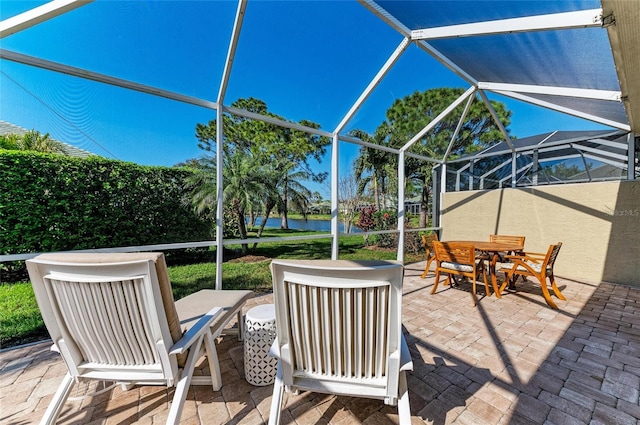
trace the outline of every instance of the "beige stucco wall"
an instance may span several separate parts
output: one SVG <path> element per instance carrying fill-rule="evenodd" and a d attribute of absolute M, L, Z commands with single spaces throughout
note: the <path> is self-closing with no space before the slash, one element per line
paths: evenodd
<path fill-rule="evenodd" d="M 550 244 L 560 241 L 563 245 L 555 266 L 555 271 L 558 276 L 596 283 L 605 282 L 640 285 L 640 181 L 624 181 L 581 184 L 556 185 L 532 188 L 443 193 L 442 240 L 487 240 L 490 233 L 526 235 L 525 251 L 546 252 Z"/>

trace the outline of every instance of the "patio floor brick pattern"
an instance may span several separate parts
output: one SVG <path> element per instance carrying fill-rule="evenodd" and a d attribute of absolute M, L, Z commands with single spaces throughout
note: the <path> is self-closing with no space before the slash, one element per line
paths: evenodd
<path fill-rule="evenodd" d="M 502 299 L 479 296 L 478 306 L 474 308 L 466 284 L 453 288 L 441 284 L 437 294 L 429 295 L 434 279 L 433 272 L 421 280 L 424 262 L 406 265 L 403 304 L 403 325 L 415 367 L 408 377 L 413 424 L 525 425 L 532 424 L 634 424 L 640 424 L 640 288 L 604 283 L 596 285 L 559 278 L 558 283 L 568 301 L 558 301 L 559 310 L 552 310 L 545 303 L 538 285 L 531 279 L 519 285 L 517 291 L 505 291 Z M 214 392 L 210 386 L 191 387 L 180 424 L 262 424 L 268 421 L 273 386 L 255 387 L 244 379 L 243 345 L 233 334 L 217 340 L 223 383 L 221 390 Z M 2 351 L 0 355 L 0 423 L 15 425 L 38 423 L 65 373 L 65 368 L 58 354 L 49 350 L 50 344 L 46 342 Z M 174 389 L 141 385 L 125 392 L 118 386 L 99 395 L 91 395 L 102 388 L 100 384 L 78 384 L 70 396 L 79 399 L 66 401 L 59 424 L 164 424 Z M 397 424 L 397 409 L 379 401 L 313 393 L 286 395 L 281 424 Z M 252 299 L 247 308 L 273 301 L 269 294 Z"/>

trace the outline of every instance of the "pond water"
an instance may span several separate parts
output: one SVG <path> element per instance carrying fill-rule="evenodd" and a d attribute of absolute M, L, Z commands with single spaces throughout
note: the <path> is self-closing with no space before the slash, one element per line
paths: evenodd
<path fill-rule="evenodd" d="M 290 229 L 330 232 L 331 230 L 331 224 L 330 220 L 314 220 L 294 219 L 288 218 L 288 224 Z M 281 217 L 271 217 L 267 220 L 266 227 L 279 229 L 281 225 Z M 351 233 L 359 233 L 362 231 L 354 226 L 352 226 Z M 339 232 L 344 232 L 344 227 L 342 222 L 339 222 Z M 256 220 L 256 226 L 259 227 L 262 221 L 262 216 Z"/>

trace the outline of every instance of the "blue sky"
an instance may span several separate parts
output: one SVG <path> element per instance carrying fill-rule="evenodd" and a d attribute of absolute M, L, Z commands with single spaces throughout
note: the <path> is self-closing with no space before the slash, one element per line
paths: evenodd
<path fill-rule="evenodd" d="M 259 1 L 249 1 L 225 102 L 229 104 L 239 98 L 251 96 L 265 101 L 270 111 L 293 121 L 308 119 L 319 123 L 324 130 L 332 131 L 403 38 L 356 1 Z M 237 5 L 236 1 L 167 1 L 145 2 L 97 1 L 2 40 L 2 48 L 212 101 L 217 97 Z M 53 137 L 103 156 L 148 165 L 171 165 L 201 155 L 194 135 L 196 123 L 204 123 L 216 117 L 214 111 L 0 60 L 0 119 L 28 129 L 36 129 Z M 345 129 L 357 128 L 373 132 L 394 100 L 420 90 L 443 86 L 468 87 L 463 82 L 415 46 L 411 46 Z M 504 102 L 513 113 L 510 131 L 514 136 L 523 137 L 555 130 L 598 129 L 602 126 L 509 99 L 493 97 Z M 40 2 L 3 0 L 0 15 L 3 20 L 44 2 Z M 357 148 L 348 144 L 341 144 L 341 170 L 348 170 Z M 328 187 L 313 188 L 328 197 Z M 328 158 L 320 167 L 329 167 Z"/>

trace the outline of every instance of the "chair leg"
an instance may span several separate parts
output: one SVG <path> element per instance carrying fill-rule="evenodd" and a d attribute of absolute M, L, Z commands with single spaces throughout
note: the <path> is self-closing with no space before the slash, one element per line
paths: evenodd
<path fill-rule="evenodd" d="M 122 383 L 121 386 L 122 392 L 129 391 L 136 385 L 132 383 Z"/>
<path fill-rule="evenodd" d="M 499 289 L 500 293 L 502 293 L 507 286 L 508 285 L 511 287 L 510 283 L 512 278 L 513 279 L 514 279 L 513 284 L 515 284 L 515 279 L 516 281 L 518 277 L 517 273 L 514 278 L 514 270 L 514 269 L 511 270 L 505 273 L 505 278 Z"/>
<path fill-rule="evenodd" d="M 477 282 L 475 276 L 474 277 L 472 283 L 472 289 L 471 293 L 474 307 L 477 306 L 477 302 L 476 283 Z"/>
<path fill-rule="evenodd" d="M 215 346 L 215 342 L 210 332 L 207 332 L 204 337 L 204 340 L 207 358 L 210 371 L 213 390 L 216 391 L 220 390 L 222 383 L 221 375 L 218 356 L 217 355 L 217 351 Z"/>
<path fill-rule="evenodd" d="M 546 278 L 543 276 L 536 276 L 540 283 L 544 299 L 550 307 L 554 309 L 558 309 L 557 305 L 555 303 L 552 299 L 549 292 L 548 287 L 547 289 Z"/>
<path fill-rule="evenodd" d="M 427 275 L 429 271 L 429 269 L 430 263 L 428 259 L 427 261 L 424 272 L 422 273 L 420 277 L 423 278 L 425 278 Z"/>
<path fill-rule="evenodd" d="M 191 381 L 192 376 L 196 363 L 200 356 L 200 351 L 204 336 L 203 334 L 196 342 L 194 342 L 189 351 L 186 362 L 179 379 L 175 386 L 175 391 L 166 423 L 173 425 L 178 425 Z"/>
<path fill-rule="evenodd" d="M 431 292 L 431 296 L 432 295 L 436 293 L 439 282 L 440 277 L 440 273 L 437 269 L 433 288 Z"/>
<path fill-rule="evenodd" d="M 282 374 L 281 363 L 279 359 L 277 369 L 272 398 L 271 407 L 268 425 L 278 425 L 280 421 L 282 400 L 284 391 L 284 387 L 282 379 Z"/>
<path fill-rule="evenodd" d="M 241 306 L 237 313 L 238 334 L 238 339 L 239 341 L 243 341 L 244 337 L 244 323 L 242 311 L 242 307 Z"/>
<path fill-rule="evenodd" d="M 482 271 L 482 275 L 485 288 L 487 296 L 491 296 L 491 293 L 487 277 L 485 270 L 483 269 Z M 499 296 L 499 294 L 496 294 L 496 296 Z"/>
<path fill-rule="evenodd" d="M 58 388 L 43 417 L 39 425 L 52 425 L 56 424 L 59 415 L 75 383 L 75 381 L 67 371 L 62 382 Z"/>
<path fill-rule="evenodd" d="M 406 375 L 406 371 L 401 371 L 399 377 L 399 395 L 397 407 L 398 408 L 399 424 L 402 425 L 411 425 L 411 418 L 409 398 L 408 388 L 407 384 Z"/>
<path fill-rule="evenodd" d="M 566 297 L 562 294 L 557 286 L 553 273 L 552 273 L 547 277 L 549 277 L 552 287 L 552 289 L 557 297 L 561 300 L 566 301 Z"/>
<path fill-rule="evenodd" d="M 426 264 L 425 269 L 421 276 L 421 278 L 425 278 L 427 275 L 430 269 L 430 265 L 433 261 L 434 259 L 435 258 L 431 257 L 427 260 Z"/>

